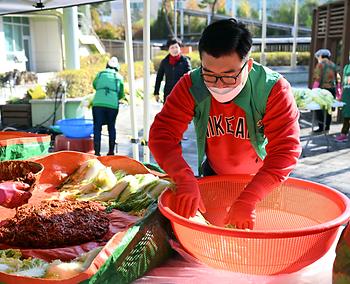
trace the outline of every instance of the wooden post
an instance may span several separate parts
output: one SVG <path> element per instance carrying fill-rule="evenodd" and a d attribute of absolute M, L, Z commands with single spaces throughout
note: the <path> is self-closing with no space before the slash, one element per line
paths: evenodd
<path fill-rule="evenodd" d="M 327 6 L 327 11 L 326 24 L 325 39 L 323 43 L 323 48 L 327 48 L 329 41 L 328 43 L 329 39 L 329 35 L 330 21 L 330 12 L 331 8 L 329 3 Z"/>
<path fill-rule="evenodd" d="M 313 14 L 312 34 L 311 38 L 310 49 L 309 71 L 309 75 L 308 86 L 310 88 L 312 87 L 312 83 L 313 73 L 315 62 L 314 54 L 316 50 L 318 29 L 318 25 L 319 11 L 318 9 L 314 9 Z"/>

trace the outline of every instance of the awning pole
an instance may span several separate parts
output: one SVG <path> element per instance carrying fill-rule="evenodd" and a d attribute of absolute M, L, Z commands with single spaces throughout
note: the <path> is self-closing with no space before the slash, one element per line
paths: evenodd
<path fill-rule="evenodd" d="M 144 16 L 143 39 L 143 52 L 144 74 L 144 116 L 143 121 L 144 125 L 143 134 L 143 160 L 146 164 L 150 162 L 150 152 L 148 147 L 148 143 L 150 124 L 150 64 L 150 0 L 144 0 Z"/>
<path fill-rule="evenodd" d="M 261 51 L 260 62 L 262 65 L 266 65 L 266 56 L 265 52 L 266 44 L 267 23 L 266 6 L 266 0 L 262 0 L 262 33 L 261 40 L 262 38 L 261 47 Z"/>
<path fill-rule="evenodd" d="M 139 160 L 139 153 L 138 142 L 139 144 L 138 134 L 135 115 L 135 110 L 136 106 L 135 101 L 134 67 L 133 49 L 132 42 L 132 28 L 131 21 L 130 4 L 130 0 L 123 0 L 124 8 L 125 32 L 126 43 L 127 51 L 128 75 L 129 90 L 130 96 L 130 113 L 132 133 L 131 143 L 132 143 L 133 158 L 136 160 Z"/>
<path fill-rule="evenodd" d="M 292 68 L 296 68 L 297 62 L 297 56 L 296 52 L 297 46 L 298 28 L 298 0 L 295 0 L 295 7 L 294 18 L 293 37 L 293 43 L 291 59 L 291 66 Z"/>

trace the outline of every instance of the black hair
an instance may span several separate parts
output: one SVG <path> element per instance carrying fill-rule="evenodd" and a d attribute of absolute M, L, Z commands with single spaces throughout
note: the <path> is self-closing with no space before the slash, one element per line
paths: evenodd
<path fill-rule="evenodd" d="M 232 18 L 217 21 L 207 26 L 204 30 L 200 39 L 198 48 L 200 55 L 204 52 L 216 58 L 221 57 L 219 56 L 229 55 L 235 52 L 243 59 L 247 56 L 252 46 L 252 37 L 249 31 L 243 23 Z"/>
<path fill-rule="evenodd" d="M 119 71 L 118 68 L 112 67 L 107 63 L 106 65 L 106 69 L 113 69 L 118 72 Z"/>
<path fill-rule="evenodd" d="M 182 41 L 179 39 L 174 37 L 169 39 L 168 38 L 166 45 L 167 48 L 169 49 L 170 46 L 176 44 L 178 44 L 181 48 L 182 44 Z"/>
<path fill-rule="evenodd" d="M 325 58 L 330 59 L 330 56 L 326 55 L 321 55 L 321 58 L 324 59 Z"/>

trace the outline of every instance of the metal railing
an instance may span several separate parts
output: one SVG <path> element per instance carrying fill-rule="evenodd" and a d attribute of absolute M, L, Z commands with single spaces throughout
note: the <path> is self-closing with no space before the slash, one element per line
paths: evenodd
<path fill-rule="evenodd" d="M 119 61 L 124 63 L 126 60 L 126 44 L 124 40 L 116 40 L 102 39 L 103 42 L 107 52 L 112 56 L 117 56 Z M 143 60 L 143 49 L 144 45 L 143 41 L 135 41 L 134 39 L 133 44 L 133 53 L 134 61 L 139 61 Z M 151 43 L 151 59 L 153 59 L 157 52 L 161 49 L 162 45 L 163 44 L 155 43 Z"/>

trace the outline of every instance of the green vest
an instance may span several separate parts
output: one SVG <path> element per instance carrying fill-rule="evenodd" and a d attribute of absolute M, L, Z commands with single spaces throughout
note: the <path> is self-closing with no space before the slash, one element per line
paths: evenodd
<path fill-rule="evenodd" d="M 244 87 L 238 96 L 232 101 L 245 111 L 247 124 L 250 140 L 258 156 L 262 159 L 264 159 L 266 155 L 265 147 L 267 143 L 267 139 L 264 134 L 264 129 L 262 124 L 262 120 L 266 110 L 266 105 L 268 97 L 272 88 L 279 79 L 281 75 L 259 64 L 254 62 L 253 67 L 249 74 L 248 79 Z M 203 81 L 199 67 L 191 72 L 192 87 L 189 89 L 195 101 L 195 109 L 194 122 L 197 139 L 198 163 L 198 170 L 200 175 L 202 174 L 201 165 L 204 159 L 207 129 L 208 124 L 211 100 L 211 95 Z"/>
<path fill-rule="evenodd" d="M 346 64 L 343 71 L 343 88 L 342 101 L 346 103 L 344 107 L 342 109 L 342 113 L 344 118 L 349 118 L 350 116 L 350 85 L 349 81 L 350 75 L 350 64 Z"/>
<path fill-rule="evenodd" d="M 98 73 L 93 83 L 93 85 L 96 90 L 95 96 L 94 96 L 92 104 L 94 106 L 106 107 L 111 108 L 118 109 L 119 105 L 119 100 L 124 97 L 124 85 L 122 76 L 119 73 L 112 69 L 108 68 Z"/>

